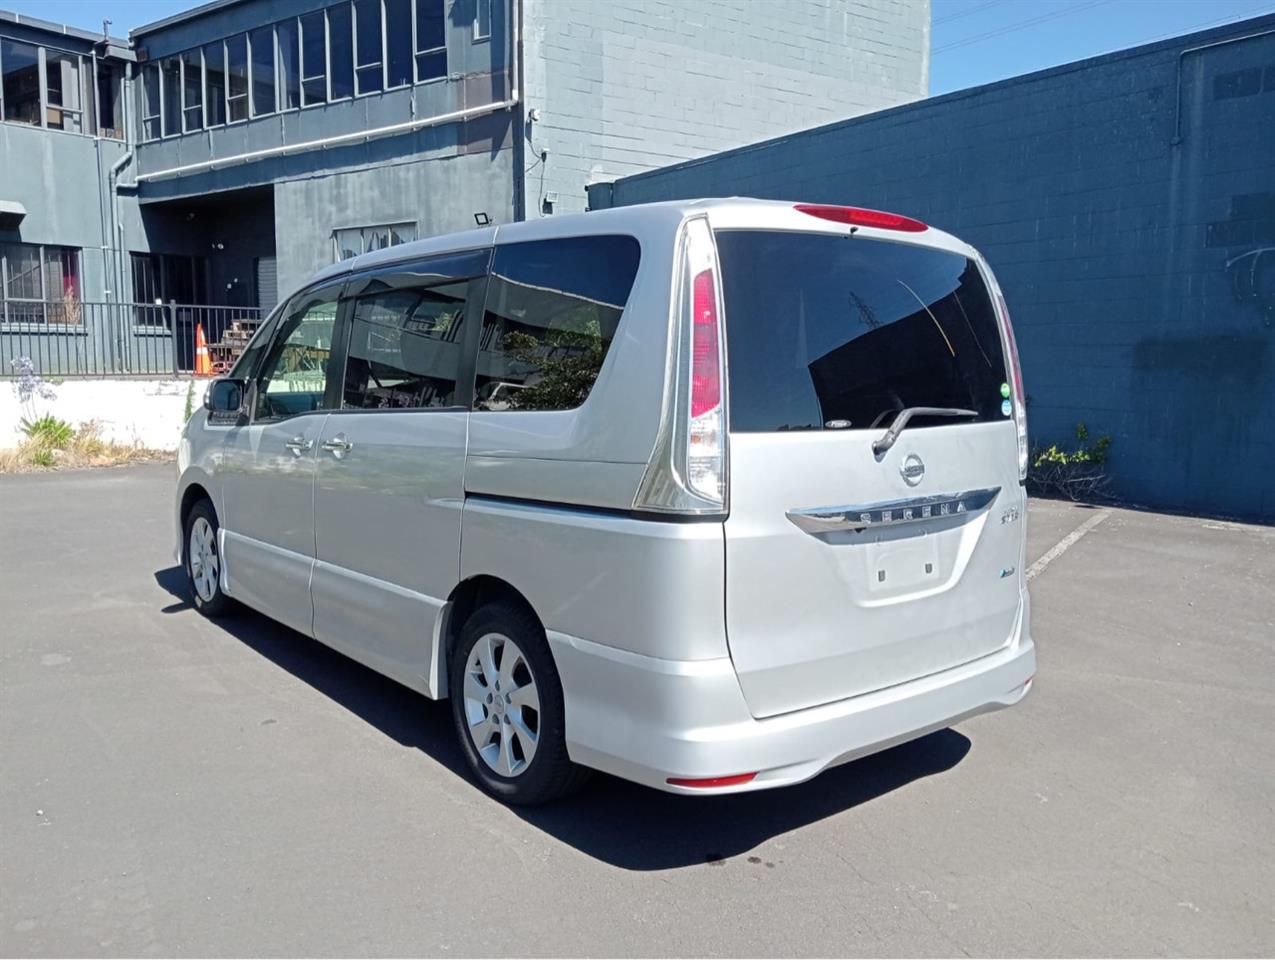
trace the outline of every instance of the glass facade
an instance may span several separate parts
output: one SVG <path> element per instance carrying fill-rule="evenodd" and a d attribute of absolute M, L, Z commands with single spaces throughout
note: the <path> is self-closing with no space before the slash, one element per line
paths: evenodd
<path fill-rule="evenodd" d="M 295 110 L 444 78 L 448 75 L 446 41 L 446 0 L 345 0 L 304 14 L 221 39 L 141 67 L 138 93 L 141 136 L 144 141 L 173 136 L 283 111 Z M 22 88 L 31 81 L 23 72 L 23 58 L 20 51 L 14 55 L 14 80 L 5 73 L 5 93 L 12 86 L 15 111 L 26 110 Z M 490 5 L 480 8 L 479 17 L 490 30 Z M 70 104 L 63 112 L 73 122 Z"/>

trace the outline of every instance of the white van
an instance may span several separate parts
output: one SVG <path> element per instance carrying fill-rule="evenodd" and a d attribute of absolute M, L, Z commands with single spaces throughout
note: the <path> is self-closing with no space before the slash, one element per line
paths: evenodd
<path fill-rule="evenodd" d="M 854 208 L 734 199 L 653 204 L 493 227 L 370 253 L 327 269 L 273 313 L 227 378 L 216 380 L 182 436 L 177 507 L 181 552 L 198 609 L 217 616 L 239 601 L 432 698 L 451 697 L 459 741 L 479 783 L 513 804 L 541 802 L 570 791 L 591 767 L 674 793 L 715 794 L 795 784 L 832 766 L 1022 699 L 1036 671 L 1024 568 L 1026 421 L 1017 354 L 1004 300 L 983 257 L 961 241 L 904 216 Z"/>

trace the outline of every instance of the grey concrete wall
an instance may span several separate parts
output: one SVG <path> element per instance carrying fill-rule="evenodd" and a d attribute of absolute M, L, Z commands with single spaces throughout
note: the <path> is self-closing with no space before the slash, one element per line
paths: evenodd
<path fill-rule="evenodd" d="M 525 108 L 540 108 L 544 118 L 527 129 L 526 216 L 540 215 L 545 194 L 558 194 L 554 213 L 584 210 L 586 183 L 625 176 L 784 133 L 917 99 L 928 91 L 930 5 L 928 0 L 524 0 Z M 543 148 L 549 148 L 548 160 L 538 163 Z"/>
<path fill-rule="evenodd" d="M 487 213 L 493 222 L 512 221 L 514 173 L 507 135 L 484 150 L 458 153 L 454 145 L 408 153 L 397 161 L 344 169 L 330 169 L 280 181 L 275 186 L 275 239 L 281 296 L 302 283 L 309 275 L 333 262 L 332 231 L 339 228 L 403 221 L 416 222 L 418 238 L 473 228 L 475 212 Z"/>
<path fill-rule="evenodd" d="M 102 300 L 115 285 L 110 281 L 109 251 L 103 249 L 109 241 L 104 184 L 111 165 L 127 150 L 123 143 L 54 130 L 47 130 L 16 123 L 0 123 L 0 199 L 20 201 L 28 213 L 15 230 L 0 230 L 0 241 L 48 244 L 81 248 L 81 280 L 83 300 Z"/>
<path fill-rule="evenodd" d="M 1275 29 L 1275 17 L 1266 17 L 918 103 L 592 189 L 594 207 L 693 196 L 740 195 L 866 205 L 914 215 L 967 239 L 986 253 L 1005 288 L 1022 353 L 1034 443 L 1067 439 L 1078 420 L 1114 438 L 1110 467 L 1118 495 L 1151 506 L 1275 521 L 1275 135 L 1275 33 L 1188 53 L 1189 49 Z"/>

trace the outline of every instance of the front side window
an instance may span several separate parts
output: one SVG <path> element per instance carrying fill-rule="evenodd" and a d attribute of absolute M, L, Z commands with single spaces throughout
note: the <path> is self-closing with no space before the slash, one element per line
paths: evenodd
<path fill-rule="evenodd" d="M 969 409 L 978 415 L 972 419 L 914 419 L 917 426 L 938 426 L 1009 418 L 1007 372 L 995 310 L 976 263 L 962 255 L 918 245 L 839 235 L 739 230 L 718 232 L 729 362 L 730 430 L 738 432 L 887 428 L 899 410 L 916 406 Z"/>
<path fill-rule="evenodd" d="M 33 45 L 3 38 L 0 42 L 0 67 L 3 71 L 0 100 L 3 104 L 3 119 L 8 121 L 40 125 L 40 88 L 38 58 L 38 48 Z"/>
<path fill-rule="evenodd" d="M 274 341 L 261 366 L 257 381 L 256 421 L 272 421 L 327 408 L 325 401 L 338 304 L 331 294 L 302 294 L 285 308 Z"/>
<path fill-rule="evenodd" d="M 567 410 L 583 404 L 599 374 L 635 279 L 641 251 L 637 240 L 627 236 L 594 236 L 503 245 L 496 250 L 487 297 L 477 365 L 475 410 Z"/>
<path fill-rule="evenodd" d="M 343 393 L 343 407 L 358 409 L 424 409 L 455 405 L 468 282 L 457 282 L 422 289 L 392 290 L 361 298 L 355 302 Z"/>

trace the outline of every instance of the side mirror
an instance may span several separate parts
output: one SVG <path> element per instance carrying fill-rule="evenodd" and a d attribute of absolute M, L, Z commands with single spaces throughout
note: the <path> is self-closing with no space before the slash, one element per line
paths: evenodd
<path fill-rule="evenodd" d="M 219 378 L 211 382 L 206 391 L 204 399 L 204 406 L 211 414 L 230 415 L 239 413 L 242 407 L 245 387 L 245 381 L 237 379 Z"/>

